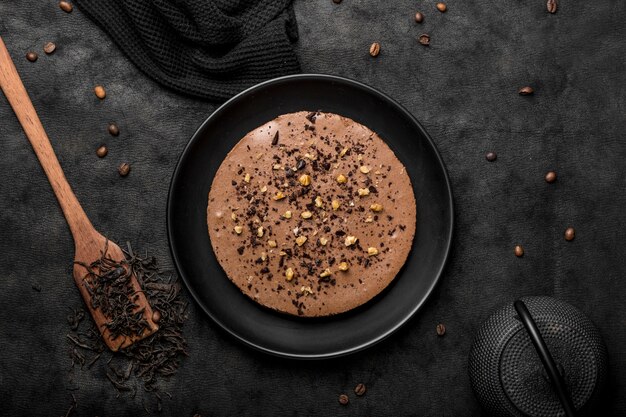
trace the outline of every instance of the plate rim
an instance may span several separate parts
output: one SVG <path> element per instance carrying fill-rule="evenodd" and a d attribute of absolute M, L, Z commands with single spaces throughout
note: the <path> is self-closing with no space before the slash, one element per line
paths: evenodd
<path fill-rule="evenodd" d="M 361 82 L 349 78 L 327 74 L 304 73 L 283 76 L 264 81 L 248 88 L 235 95 L 215 109 L 200 125 L 195 131 L 181 152 L 171 177 L 166 202 L 166 224 L 169 250 L 176 270 L 198 307 L 216 323 L 219 327 L 244 345 L 265 353 L 284 358 L 306 360 L 315 360 L 335 358 L 355 353 L 376 345 L 390 336 L 407 323 L 425 304 L 439 282 L 449 260 L 454 232 L 454 218 L 455 211 L 451 184 L 446 166 L 436 145 L 430 136 L 418 120 L 401 104 L 382 91 Z M 317 80 L 336 82 L 349 84 L 365 90 L 391 104 L 414 124 L 425 138 L 437 157 L 438 165 L 442 168 L 447 190 L 447 201 L 450 209 L 449 220 L 450 227 L 446 238 L 445 253 L 435 276 L 422 299 L 399 321 L 384 332 L 368 341 L 346 349 L 318 354 L 294 354 L 265 347 L 238 334 L 218 318 L 205 306 L 185 275 L 182 271 L 181 263 L 174 249 L 172 225 L 172 191 L 180 170 L 182 161 L 188 156 L 191 147 L 198 139 L 200 132 L 204 130 L 205 126 L 236 101 L 255 91 L 273 84 L 277 84 L 295 79 L 300 80 Z"/>

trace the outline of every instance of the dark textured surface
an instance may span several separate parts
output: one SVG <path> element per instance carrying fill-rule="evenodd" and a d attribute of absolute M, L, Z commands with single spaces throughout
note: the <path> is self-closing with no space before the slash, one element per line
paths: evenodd
<path fill-rule="evenodd" d="M 408 108 L 424 125 L 438 145 L 449 170 L 455 196 L 457 222 L 451 259 L 443 279 L 423 311 L 390 339 L 358 355 L 321 363 L 292 362 L 272 358 L 238 345 L 193 307 L 186 329 L 191 354 L 176 377 L 166 384 L 174 399 L 165 398 L 163 415 L 364 415 L 477 416 L 482 414 L 468 384 L 467 361 L 472 335 L 495 307 L 522 295 L 549 294 L 575 305 L 597 324 L 609 348 L 610 378 L 603 416 L 623 416 L 626 412 L 626 293 L 623 237 L 626 231 L 623 208 L 626 203 L 626 146 L 623 135 L 626 128 L 625 4 L 620 1 L 592 2 L 562 2 L 556 15 L 547 14 L 544 2 L 451 2 L 443 15 L 431 3 L 344 0 L 339 6 L 328 0 L 295 2 L 300 31 L 299 58 L 304 72 L 326 72 L 354 78 L 387 92 Z M 153 252 L 166 266 L 171 264 L 166 238 L 165 203 L 170 176 L 185 142 L 215 106 L 169 92 L 142 75 L 92 22 L 77 10 L 68 16 L 52 1 L 0 2 L 0 17 L 7 29 L 2 33 L 72 186 L 95 225 L 110 238 Z M 71 236 L 46 179 L 6 100 L 0 97 L 0 281 L 0 405 L 3 415 L 64 415 L 74 392 L 78 401 L 78 415 L 142 415 L 141 398 L 118 398 L 103 374 L 96 371 L 73 371 L 79 391 L 69 391 L 65 315 L 82 302 L 70 276 L 73 247 Z M 91 92 L 97 82 L 107 87 L 108 98 L 100 103 Z M 116 165 L 128 160 L 134 168 L 127 178 L 118 177 Z M 121 135 L 114 139 L 105 132 L 109 120 L 120 124 Z M 56 53 L 47 57 L 40 49 L 49 39 L 59 44 Z M 111 149 L 106 159 L 97 159 L 94 149 L 104 141 Z M 367 395 L 357 399 L 351 391 L 359 381 L 368 385 Z M 535 96 L 519 97 L 516 89 L 527 84 L 535 86 Z M 381 54 L 375 60 L 367 54 L 373 40 L 381 43 Z M 559 174 L 556 184 L 546 184 L 542 176 L 551 168 Z M 423 31 L 431 34 L 431 47 L 423 47 L 415 40 Z M 567 243 L 562 235 L 567 226 L 576 227 L 576 239 Z M 27 62 L 23 55 L 32 48 L 41 55 L 36 63 Z M 337 403 L 340 392 L 350 393 L 351 403 L 345 408 Z M 412 21 L 417 6 L 426 14 L 421 26 Z M 515 244 L 522 244 L 527 252 L 521 259 L 512 255 Z M 447 335 L 437 338 L 435 324 L 446 323 Z M 483 157 L 491 149 L 499 154 L 492 164 Z"/>

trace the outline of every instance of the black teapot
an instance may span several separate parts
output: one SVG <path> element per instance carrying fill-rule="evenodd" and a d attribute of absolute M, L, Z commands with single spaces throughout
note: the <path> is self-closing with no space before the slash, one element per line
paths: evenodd
<path fill-rule="evenodd" d="M 472 345 L 469 358 L 469 375 L 474 392 L 482 406 L 490 415 L 502 417 L 566 417 L 593 415 L 594 405 L 598 400 L 606 380 L 608 362 L 606 348 L 598 330 L 586 316 L 571 305 L 550 297 L 540 296 L 522 298 L 499 309 L 481 326 Z"/>

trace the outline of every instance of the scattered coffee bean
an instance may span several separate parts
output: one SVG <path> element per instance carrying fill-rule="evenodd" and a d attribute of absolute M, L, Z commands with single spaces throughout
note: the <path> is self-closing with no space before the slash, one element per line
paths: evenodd
<path fill-rule="evenodd" d="M 161 313 L 157 310 L 153 310 L 152 319 L 153 322 L 158 323 L 161 319 Z"/>
<path fill-rule="evenodd" d="M 547 0 L 547 4 L 546 4 L 548 12 L 553 14 L 556 13 L 558 5 L 558 4 L 557 0 Z"/>
<path fill-rule="evenodd" d="M 445 335 L 446 331 L 445 325 L 440 323 L 436 327 L 436 332 L 439 337 L 440 335 L 440 337 Z"/>
<path fill-rule="evenodd" d="M 430 36 L 427 34 L 421 34 L 419 37 L 419 43 L 425 46 L 428 46 L 430 43 Z"/>
<path fill-rule="evenodd" d="M 62 0 L 62 1 L 59 2 L 59 6 L 63 11 L 67 13 L 71 13 L 73 11 L 73 7 L 72 4 L 67 1 Z"/>
<path fill-rule="evenodd" d="M 300 170 L 304 169 L 306 165 L 306 161 L 302 160 L 304 159 L 299 159 L 297 162 L 296 166 L 296 170 Z"/>
<path fill-rule="evenodd" d="M 26 59 L 31 62 L 33 62 L 37 61 L 38 57 L 38 55 L 34 52 L 31 51 L 26 54 Z"/>
<path fill-rule="evenodd" d="M 345 394 L 341 394 L 339 397 L 339 403 L 342 405 L 347 405 L 349 402 L 349 397 Z"/>
<path fill-rule="evenodd" d="M 420 12 L 417 12 L 415 15 L 415 21 L 418 23 L 422 23 L 424 19 L 424 15 Z"/>
<path fill-rule="evenodd" d="M 568 227 L 565 231 L 564 236 L 566 241 L 572 241 L 575 237 L 575 229 L 572 227 Z"/>
<path fill-rule="evenodd" d="M 497 158 L 497 154 L 494 152 L 488 152 L 485 157 L 487 161 L 492 162 L 496 160 Z"/>
<path fill-rule="evenodd" d="M 108 154 L 108 150 L 106 146 L 103 145 L 99 147 L 98 148 L 96 151 L 97 156 L 101 158 L 103 158 Z"/>
<path fill-rule="evenodd" d="M 446 12 L 447 8 L 446 4 L 441 2 L 438 2 L 436 6 L 439 11 L 443 13 L 444 12 Z"/>
<path fill-rule="evenodd" d="M 549 171 L 545 176 L 545 181 L 548 183 L 553 183 L 555 182 L 557 178 L 557 174 L 553 171 Z"/>
<path fill-rule="evenodd" d="M 524 96 L 528 95 L 532 95 L 534 93 L 534 89 L 533 88 L 529 86 L 524 86 L 526 87 L 521 87 L 518 91 L 519 94 Z"/>
<path fill-rule="evenodd" d="M 524 250 L 522 246 L 521 245 L 517 245 L 514 250 L 515 256 L 520 257 L 522 257 L 524 254 Z"/>
<path fill-rule="evenodd" d="M 370 47 L 370 48 L 369 52 L 372 57 L 375 57 L 379 55 L 380 51 L 380 45 L 378 42 L 374 42 Z"/>
<path fill-rule="evenodd" d="M 106 97 L 106 93 L 105 88 L 99 85 L 94 88 L 94 92 L 97 97 L 102 100 L 103 99 Z"/>
<path fill-rule="evenodd" d="M 44 45 L 43 49 L 46 54 L 51 54 L 56 50 L 56 46 L 55 43 L 51 42 L 49 42 Z"/>
<path fill-rule="evenodd" d="M 114 136 L 118 136 L 120 132 L 119 129 L 118 125 L 114 123 L 110 123 L 108 127 L 108 131 L 110 135 Z"/>
<path fill-rule="evenodd" d="M 130 164 L 126 163 L 122 163 L 118 168 L 119 175 L 124 177 L 128 175 L 131 169 Z"/>
<path fill-rule="evenodd" d="M 333 3 L 338 4 L 339 4 L 343 1 L 341 0 L 333 0 Z"/>
<path fill-rule="evenodd" d="M 366 392 L 366 386 L 362 383 L 358 383 L 354 390 L 354 391 L 357 396 L 363 396 Z"/>

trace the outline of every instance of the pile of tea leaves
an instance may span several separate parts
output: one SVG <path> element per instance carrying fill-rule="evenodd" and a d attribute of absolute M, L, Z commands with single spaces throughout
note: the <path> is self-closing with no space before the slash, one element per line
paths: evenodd
<path fill-rule="evenodd" d="M 140 334 L 148 327 L 141 310 L 137 311 L 135 291 L 130 282 L 130 276 L 135 276 L 153 310 L 159 317 L 159 331 L 117 352 L 108 350 L 96 325 L 82 308 L 76 308 L 68 316 L 70 331 L 66 336 L 70 347 L 69 352 L 72 363 L 72 370 L 77 367 L 90 369 L 99 363 L 118 395 L 126 393 L 134 398 L 140 388 L 154 396 L 157 411 L 161 410 L 162 394 L 171 395 L 162 390 L 159 383 L 162 379 L 175 375 L 182 357 L 187 356 L 187 345 L 182 333 L 183 324 L 188 317 L 187 303 L 181 296 L 181 287 L 177 278 L 161 273 L 156 258 L 146 255 L 141 258 L 128 243 L 124 252 L 126 260 L 116 262 L 106 256 L 106 247 L 101 258 L 89 265 L 81 265 L 87 269 L 85 283 L 92 297 L 92 307 L 100 309 L 109 320 L 107 324 L 112 336 Z M 144 401 L 144 407 L 148 413 L 149 409 Z"/>

